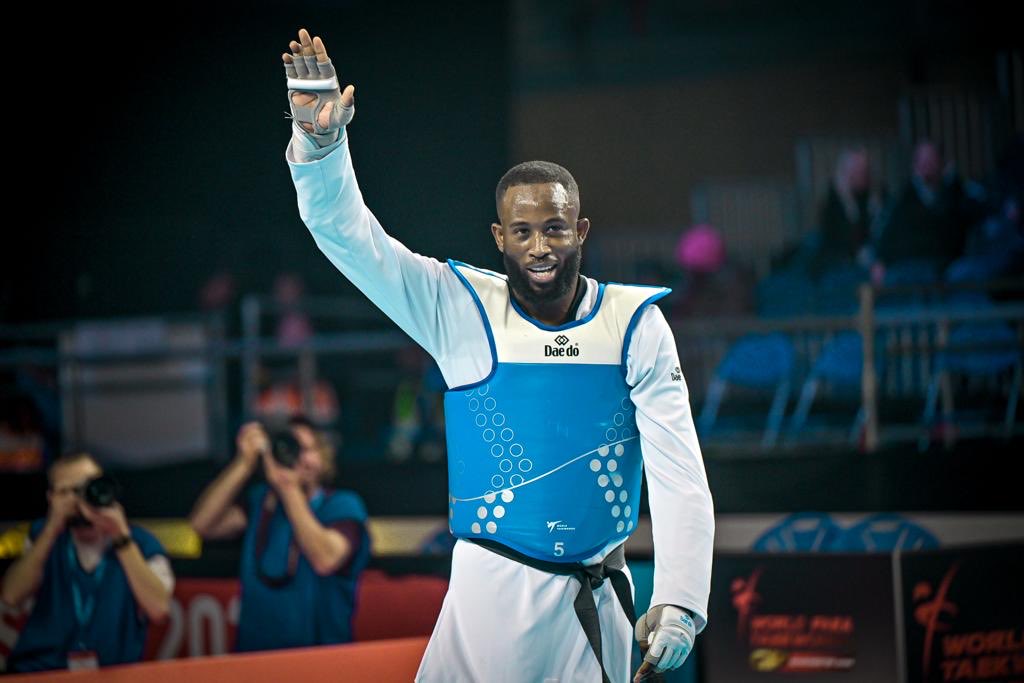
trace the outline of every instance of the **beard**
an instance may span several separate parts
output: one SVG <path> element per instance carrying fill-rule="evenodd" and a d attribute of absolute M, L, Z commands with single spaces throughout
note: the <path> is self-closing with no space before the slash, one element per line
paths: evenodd
<path fill-rule="evenodd" d="M 557 269 L 555 277 L 551 282 L 539 286 L 530 279 L 526 272 L 526 268 L 520 265 L 506 254 L 502 255 L 510 288 L 517 298 L 535 305 L 543 305 L 558 299 L 568 293 L 576 286 L 580 269 L 582 251 L 577 249 L 563 261 L 557 264 Z"/>

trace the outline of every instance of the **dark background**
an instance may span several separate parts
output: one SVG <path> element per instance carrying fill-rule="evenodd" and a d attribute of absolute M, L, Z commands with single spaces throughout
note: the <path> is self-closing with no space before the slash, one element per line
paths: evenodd
<path fill-rule="evenodd" d="M 310 241 L 299 218 L 283 152 L 289 135 L 281 54 L 302 25 L 323 38 L 344 82 L 357 84 L 357 116 L 351 127 L 351 149 L 367 203 L 389 231 L 415 251 L 499 268 L 486 228 L 493 218 L 493 186 L 507 166 L 530 157 L 556 160 L 575 172 L 596 234 L 640 226 L 679 230 L 689 222 L 689 190 L 701 177 L 792 174 L 794 139 L 817 131 L 895 134 L 899 93 L 911 86 L 952 82 L 987 92 L 997 89 L 997 55 L 1020 43 L 1011 3 L 842 1 L 761 3 L 748 0 L 519 2 L 349 2 L 211 3 L 30 8 L 11 20 L 12 120 L 10 215 L 0 286 L 0 318 L 6 322 L 193 310 L 201 283 L 218 270 L 233 272 L 243 292 L 266 291 L 277 271 L 300 271 L 312 293 L 333 294 L 350 288 Z"/>

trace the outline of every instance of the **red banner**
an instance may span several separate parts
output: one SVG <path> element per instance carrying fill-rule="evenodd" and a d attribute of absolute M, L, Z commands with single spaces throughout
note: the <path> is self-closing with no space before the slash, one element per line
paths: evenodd
<path fill-rule="evenodd" d="M 171 604 L 169 618 L 164 624 L 155 624 L 150 627 L 144 659 L 149 660 L 224 654 L 233 651 L 236 636 L 239 610 L 239 582 L 235 579 L 177 579 Z"/>

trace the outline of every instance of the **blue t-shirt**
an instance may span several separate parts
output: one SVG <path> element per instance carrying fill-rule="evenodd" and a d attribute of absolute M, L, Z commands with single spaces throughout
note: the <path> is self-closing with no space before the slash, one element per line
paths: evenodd
<path fill-rule="evenodd" d="M 327 576 L 318 576 L 302 553 L 282 505 L 277 503 L 271 513 L 264 510 L 264 502 L 269 491 L 267 484 L 261 482 L 249 490 L 247 497 L 248 524 L 244 539 L 240 574 L 241 598 L 237 644 L 237 651 L 248 651 L 342 643 L 352 641 L 352 617 L 355 607 L 357 578 L 369 560 L 370 543 L 365 524 L 367 515 L 364 504 L 358 495 L 350 491 L 321 490 L 310 501 L 310 507 L 318 521 L 325 526 L 348 522 L 356 522 L 359 536 L 355 554 L 339 571 Z"/>
<path fill-rule="evenodd" d="M 44 573 L 31 614 L 8 660 L 8 670 L 20 672 L 67 668 L 67 653 L 79 650 L 95 651 L 101 666 L 135 662 L 141 660 L 147 633 L 148 621 L 132 594 L 127 578 L 114 550 L 108 548 L 99 565 L 90 573 L 82 570 L 70 533 L 66 530 L 57 538 L 45 564 Z M 131 536 L 145 558 L 167 554 L 153 535 L 141 528 L 130 525 Z M 30 527 L 30 538 L 35 542 L 44 527 L 45 519 L 38 519 Z"/>

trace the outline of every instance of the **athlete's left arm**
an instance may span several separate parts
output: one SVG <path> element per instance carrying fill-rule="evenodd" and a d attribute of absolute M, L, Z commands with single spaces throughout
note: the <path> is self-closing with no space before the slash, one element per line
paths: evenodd
<path fill-rule="evenodd" d="M 713 504 L 692 415 L 687 386 L 682 374 L 673 333 L 660 309 L 650 303 L 643 312 L 631 338 L 627 356 L 627 383 L 632 387 L 630 396 L 636 407 L 636 417 L 647 480 L 655 553 L 654 588 L 650 606 L 675 605 L 692 611 L 697 633 L 706 625 L 711 572 L 714 529 Z"/>

